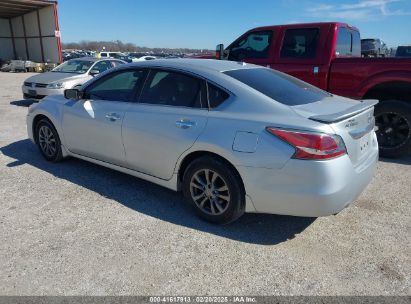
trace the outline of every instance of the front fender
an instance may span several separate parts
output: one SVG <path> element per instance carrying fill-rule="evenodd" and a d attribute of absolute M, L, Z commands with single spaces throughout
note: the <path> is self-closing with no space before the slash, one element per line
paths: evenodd
<path fill-rule="evenodd" d="M 64 133 L 62 127 L 63 107 L 66 102 L 71 102 L 63 98 L 63 96 L 58 95 L 47 97 L 40 102 L 30 106 L 28 111 L 27 128 L 32 130 L 33 133 L 34 129 L 33 124 L 37 116 L 42 115 L 48 118 L 54 126 L 58 133 L 61 142 L 64 147 L 65 145 Z M 34 140 L 34 133 L 33 138 Z"/>

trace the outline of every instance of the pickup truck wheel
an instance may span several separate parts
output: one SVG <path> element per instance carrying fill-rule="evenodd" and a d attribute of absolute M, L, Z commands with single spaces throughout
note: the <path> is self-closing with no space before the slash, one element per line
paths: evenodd
<path fill-rule="evenodd" d="M 407 155 L 411 152 L 411 104 L 397 100 L 386 100 L 377 105 L 375 112 L 376 125 L 378 126 L 377 137 L 381 156 L 389 158 L 396 158 Z"/>

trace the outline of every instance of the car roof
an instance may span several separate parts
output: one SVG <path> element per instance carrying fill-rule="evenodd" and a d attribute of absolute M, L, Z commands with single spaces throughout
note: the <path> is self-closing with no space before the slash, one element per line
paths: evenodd
<path fill-rule="evenodd" d="M 262 68 L 261 66 L 240 62 L 228 61 L 224 60 L 206 59 L 160 59 L 144 61 L 133 63 L 126 64 L 122 66 L 122 68 L 131 67 L 150 67 L 179 69 L 196 72 L 202 71 L 215 72 L 222 72 L 232 70 L 244 69 L 257 68 Z"/>

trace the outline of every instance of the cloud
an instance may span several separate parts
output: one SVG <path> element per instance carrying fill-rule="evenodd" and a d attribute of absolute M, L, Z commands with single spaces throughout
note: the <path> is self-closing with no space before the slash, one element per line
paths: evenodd
<path fill-rule="evenodd" d="M 397 2 L 401 2 L 404 0 L 361 0 L 356 3 L 350 4 L 328 5 L 330 4 L 317 4 L 316 6 L 306 9 L 306 13 L 314 17 L 320 17 L 328 19 L 337 19 L 360 20 L 375 19 L 383 17 L 388 16 L 411 15 L 411 13 L 400 9 L 398 10 L 390 10 L 388 6 L 392 3 Z"/>

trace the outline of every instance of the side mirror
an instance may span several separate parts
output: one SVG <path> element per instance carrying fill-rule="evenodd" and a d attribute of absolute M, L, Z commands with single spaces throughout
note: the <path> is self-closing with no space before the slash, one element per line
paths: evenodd
<path fill-rule="evenodd" d="M 216 48 L 216 58 L 217 60 L 221 60 L 223 59 L 224 51 L 224 44 L 218 44 Z"/>
<path fill-rule="evenodd" d="M 76 100 L 76 101 L 82 98 L 83 96 L 82 92 L 77 89 L 68 89 L 64 90 L 64 97 L 67 99 Z"/>
<path fill-rule="evenodd" d="M 98 75 L 100 72 L 99 70 L 94 69 L 92 70 L 88 73 L 92 76 Z"/>

